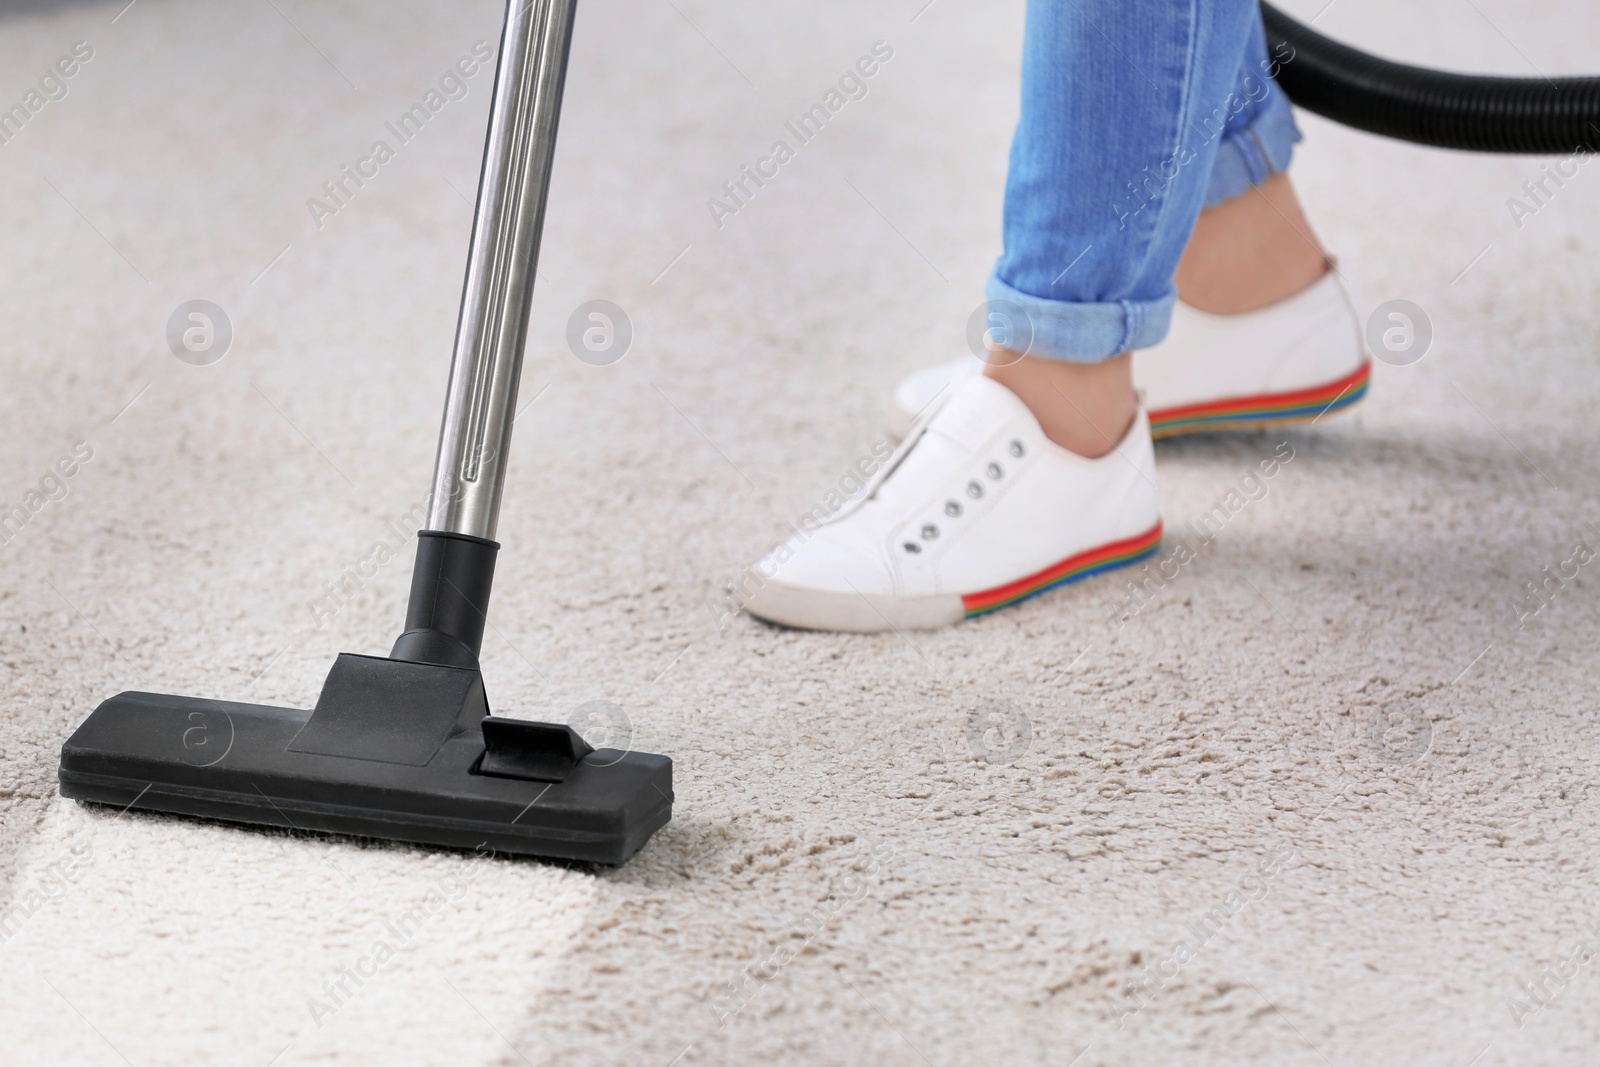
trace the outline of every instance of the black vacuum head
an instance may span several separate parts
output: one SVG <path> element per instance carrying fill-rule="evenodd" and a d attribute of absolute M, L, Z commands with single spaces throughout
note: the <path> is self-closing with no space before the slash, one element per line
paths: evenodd
<path fill-rule="evenodd" d="M 127 691 L 104 701 L 63 745 L 59 773 L 61 795 L 82 801 L 299 830 L 328 832 L 569 860 L 622 864 L 671 818 L 672 760 L 662 755 L 591 748 L 569 727 L 489 716 L 480 673 L 474 669 L 347 654 L 338 657 L 313 711 Z"/>

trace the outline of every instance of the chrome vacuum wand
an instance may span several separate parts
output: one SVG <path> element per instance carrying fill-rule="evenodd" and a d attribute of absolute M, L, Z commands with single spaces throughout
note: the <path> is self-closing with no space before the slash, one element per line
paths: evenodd
<path fill-rule="evenodd" d="M 422 530 L 405 632 L 393 648 L 394 657 L 476 668 L 498 545 L 494 543 L 510 443 L 576 0 L 510 0 L 502 43 L 433 484 L 427 530 Z"/>
<path fill-rule="evenodd" d="M 554 152 L 575 0 L 512 1 L 502 44 L 434 480 L 429 530 L 492 540 L 495 536 Z"/>

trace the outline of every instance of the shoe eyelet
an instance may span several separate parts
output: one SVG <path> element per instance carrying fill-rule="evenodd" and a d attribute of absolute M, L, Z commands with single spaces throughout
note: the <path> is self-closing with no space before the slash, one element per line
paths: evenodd
<path fill-rule="evenodd" d="M 904 551 L 910 554 L 919 554 L 922 550 L 921 546 L 914 542 L 904 542 L 903 547 Z"/>
<path fill-rule="evenodd" d="M 963 511 L 961 504 L 955 500 L 948 500 L 944 507 L 945 515 L 952 517 L 959 517 Z"/>
<path fill-rule="evenodd" d="M 927 523 L 921 529 L 921 536 L 923 540 L 928 541 L 937 539 L 940 533 L 939 528 L 931 523 Z"/>
<path fill-rule="evenodd" d="M 986 472 L 989 478 L 993 480 L 998 480 L 1002 478 L 1004 473 L 1003 469 L 998 463 L 992 462 L 987 465 Z"/>
<path fill-rule="evenodd" d="M 1020 458 L 1025 454 L 1025 449 L 1023 443 L 1019 440 L 1012 440 L 1008 446 L 1008 450 L 1013 457 Z"/>
<path fill-rule="evenodd" d="M 974 500 L 982 498 L 984 491 L 983 486 L 975 480 L 969 482 L 966 488 L 967 495 Z"/>

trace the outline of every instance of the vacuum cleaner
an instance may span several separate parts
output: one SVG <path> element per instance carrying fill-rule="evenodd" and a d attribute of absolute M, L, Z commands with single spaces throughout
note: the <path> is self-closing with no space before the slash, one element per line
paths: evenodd
<path fill-rule="evenodd" d="M 622 864 L 671 818 L 673 764 L 663 755 L 591 749 L 571 727 L 490 715 L 478 661 L 498 544 L 494 541 L 576 0 L 509 0 L 439 448 L 428 528 L 420 532 L 405 628 L 388 656 L 339 655 L 311 711 L 130 691 L 105 700 L 62 746 L 60 792 L 79 801 L 246 823 L 608 864 Z M 1280 59 L 1277 79 L 1295 104 L 1349 126 L 1418 143 L 1475 151 L 1522 153 L 1590 152 L 1600 133 L 1600 78 L 1512 79 L 1435 72 L 1378 59 L 1323 37 L 1263 2 L 1268 44 Z"/>
<path fill-rule="evenodd" d="M 102 702 L 61 748 L 60 794 L 84 802 L 245 823 L 613 865 L 623 863 L 671 818 L 672 760 L 662 755 L 591 748 L 572 727 L 493 715 L 478 662 L 498 547 L 495 539 L 576 0 L 509 0 L 506 16 L 426 530 L 420 530 L 405 625 L 388 656 L 339 654 L 311 711 L 182 696 L 125 691 Z"/>

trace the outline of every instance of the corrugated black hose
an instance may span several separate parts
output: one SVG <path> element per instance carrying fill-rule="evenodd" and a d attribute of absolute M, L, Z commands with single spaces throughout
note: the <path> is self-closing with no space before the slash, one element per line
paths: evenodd
<path fill-rule="evenodd" d="M 1270 55 L 1277 57 L 1276 80 L 1295 105 L 1356 129 L 1420 144 L 1478 152 L 1526 154 L 1559 154 L 1600 148 L 1600 77 L 1511 78 L 1466 75 L 1403 65 L 1367 54 L 1322 36 L 1263 1 L 1261 5 Z"/>

